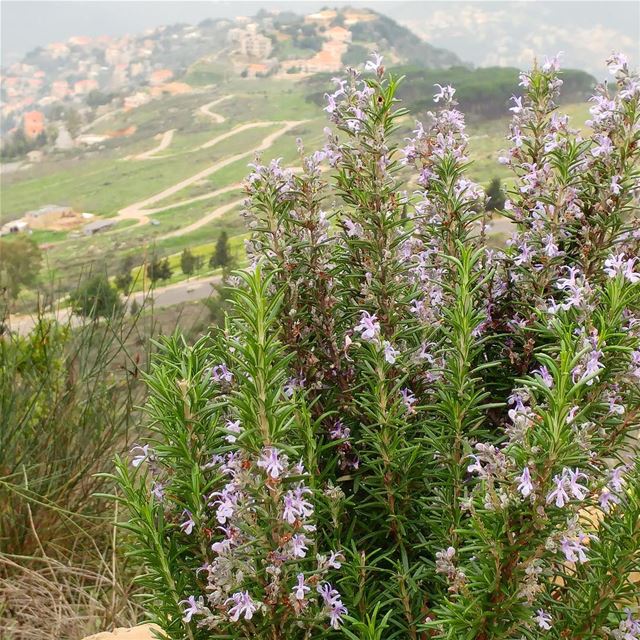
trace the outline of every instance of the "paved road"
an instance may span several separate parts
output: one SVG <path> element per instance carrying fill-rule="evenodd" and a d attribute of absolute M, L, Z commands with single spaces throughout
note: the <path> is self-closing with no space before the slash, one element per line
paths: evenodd
<path fill-rule="evenodd" d="M 167 307 L 178 304 L 206 299 L 212 295 L 214 286 L 221 281 L 221 276 L 208 276 L 157 288 L 151 292 L 136 292 L 124 300 L 128 306 L 135 300 L 139 304 L 146 300 L 147 304 L 152 304 L 156 307 Z M 36 319 L 34 315 L 12 315 L 8 323 L 12 331 L 21 334 L 27 334 L 35 325 Z M 61 323 L 70 322 L 71 326 L 79 326 L 84 321 L 80 317 L 73 315 L 68 308 L 64 307 L 44 315 L 48 318 L 56 319 Z"/>

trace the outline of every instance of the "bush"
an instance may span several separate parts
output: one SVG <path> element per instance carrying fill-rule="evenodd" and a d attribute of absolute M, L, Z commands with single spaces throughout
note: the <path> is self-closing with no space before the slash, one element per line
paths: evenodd
<path fill-rule="evenodd" d="M 78 639 L 112 625 L 133 624 L 140 614 L 139 606 L 131 601 L 130 575 L 113 528 L 114 514 L 113 504 L 95 494 L 113 491 L 109 480 L 98 476 L 115 454 L 130 447 L 138 432 L 139 412 L 136 407 L 145 400 L 145 388 L 140 379 L 148 364 L 145 357 L 127 350 L 137 332 L 135 323 L 57 323 L 41 317 L 29 335 L 6 334 L 0 342 L 0 526 L 0 636 L 9 640 L 45 640 L 56 637 Z"/>
<path fill-rule="evenodd" d="M 70 303 L 74 313 L 85 317 L 96 318 L 104 317 L 109 318 L 122 312 L 123 308 L 119 293 L 115 287 L 111 285 L 106 274 L 91 276 L 85 283 L 80 285 L 77 290 L 70 294 Z"/>
<path fill-rule="evenodd" d="M 434 115 L 400 151 L 395 133 L 405 111 L 396 105 L 397 79 L 384 75 L 378 60 L 367 65 L 375 74 L 363 79 L 356 73 L 327 99 L 334 127 L 323 150 L 301 159 L 302 173 L 282 168 L 278 161 L 256 167 L 247 182 L 252 268 L 237 275 L 225 328 L 189 347 L 177 337 L 166 340 L 150 379 L 150 440 L 135 448 L 132 464 L 118 459 L 116 474 L 130 517 L 125 526 L 134 534 L 133 551 L 147 566 L 140 580 L 151 614 L 169 638 L 361 639 L 638 638 L 638 590 L 632 579 L 640 558 L 640 469 L 637 438 L 640 382 L 640 279 L 636 232 L 640 105 L 640 83 L 619 56 L 608 61 L 618 84 L 614 97 L 602 86 L 594 99 L 591 137 L 578 138 L 554 107 L 560 84 L 556 59 L 520 78 L 527 93 L 513 102 L 512 147 L 503 158 L 516 177 L 504 211 L 514 219 L 515 239 L 499 253 L 485 246 L 485 194 L 465 176 L 467 139 L 451 86 L 439 87 Z M 406 190 L 404 164 L 414 169 L 420 189 L 409 197 Z M 330 185 L 319 165 L 324 159 L 334 168 Z"/>

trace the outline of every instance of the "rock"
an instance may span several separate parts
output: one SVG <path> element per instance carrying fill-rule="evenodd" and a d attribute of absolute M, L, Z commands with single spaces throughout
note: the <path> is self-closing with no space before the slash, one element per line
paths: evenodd
<path fill-rule="evenodd" d="M 117 628 L 111 632 L 102 632 L 85 638 L 84 640 L 157 640 L 157 636 L 152 632 L 155 630 L 160 631 L 158 626 L 151 624 L 146 624 L 130 628 Z"/>

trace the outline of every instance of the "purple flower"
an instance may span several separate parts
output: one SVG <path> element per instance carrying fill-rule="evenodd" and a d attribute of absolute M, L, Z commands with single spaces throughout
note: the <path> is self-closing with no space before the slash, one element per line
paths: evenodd
<path fill-rule="evenodd" d="M 330 619 L 330 624 L 334 629 L 338 629 L 340 624 L 342 621 L 342 616 L 348 613 L 341 600 L 340 594 L 329 583 L 325 582 L 317 586 L 317 591 L 322 598 Z"/>
<path fill-rule="evenodd" d="M 555 489 L 547 495 L 547 504 L 550 504 L 555 501 L 555 505 L 559 508 L 565 507 L 563 506 L 571 500 L 565 488 L 565 479 L 564 472 L 562 476 L 556 475 L 553 480 L 556 484 Z"/>
<path fill-rule="evenodd" d="M 212 378 L 215 382 L 219 382 L 224 381 L 230 383 L 233 378 L 233 374 L 228 370 L 227 366 L 223 363 L 216 365 L 212 368 Z"/>
<path fill-rule="evenodd" d="M 158 481 L 154 481 L 151 490 L 151 495 L 156 498 L 159 502 L 163 502 L 165 493 L 164 492 L 164 485 Z"/>
<path fill-rule="evenodd" d="M 402 401 L 409 413 L 415 413 L 414 405 L 416 404 L 417 400 L 415 396 L 411 390 L 407 388 L 401 389 Z"/>
<path fill-rule="evenodd" d="M 344 224 L 346 231 L 348 237 L 353 237 L 361 239 L 363 237 L 364 231 L 360 223 L 355 223 L 349 219 L 345 218 L 344 220 Z"/>
<path fill-rule="evenodd" d="M 519 482 L 517 489 L 525 498 L 530 495 L 533 491 L 533 485 L 531 479 L 529 468 L 525 467 L 522 473 L 518 478 Z"/>
<path fill-rule="evenodd" d="M 538 625 L 540 629 L 545 630 L 549 630 L 553 627 L 551 625 L 552 617 L 548 613 L 541 609 L 538 609 L 533 619 Z"/>
<path fill-rule="evenodd" d="M 541 365 L 538 369 L 535 369 L 531 372 L 539 375 L 542 381 L 548 388 L 552 388 L 554 383 L 553 378 L 550 373 L 548 369 L 545 365 Z"/>
<path fill-rule="evenodd" d="M 243 614 L 245 620 L 251 620 L 258 608 L 249 595 L 247 591 L 241 591 L 233 594 L 231 598 L 227 599 L 226 604 L 234 603 L 228 612 L 230 620 L 236 623 Z"/>
<path fill-rule="evenodd" d="M 567 476 L 568 488 L 576 500 L 583 500 L 588 493 L 588 489 L 579 483 L 579 479 L 587 479 L 587 475 L 583 473 L 576 468 L 575 470 L 567 469 L 568 474 Z"/>
<path fill-rule="evenodd" d="M 304 534 L 294 534 L 291 539 L 290 544 L 293 555 L 293 557 L 298 558 L 303 558 L 306 556 L 306 552 L 308 548 L 305 544 L 308 540 Z"/>
<path fill-rule="evenodd" d="M 267 474 L 274 479 L 278 479 L 285 468 L 283 463 L 280 459 L 278 450 L 274 447 L 270 447 L 265 449 L 257 463 L 257 466 L 266 470 Z"/>
<path fill-rule="evenodd" d="M 550 59 L 547 57 L 545 57 L 545 61 L 542 67 L 543 72 L 547 73 L 550 72 L 557 72 L 560 68 L 560 64 L 559 60 L 563 53 L 562 51 L 556 54 L 555 56 Z"/>
<path fill-rule="evenodd" d="M 512 96 L 511 100 L 514 102 L 514 106 L 509 108 L 509 110 L 515 114 L 518 114 L 524 111 L 524 107 L 522 103 L 522 97 L 520 97 Z"/>
<path fill-rule="evenodd" d="M 611 504 L 620 504 L 620 498 L 614 493 L 606 486 L 602 488 L 599 498 L 599 503 L 601 507 L 605 513 L 609 513 L 611 508 Z"/>
<path fill-rule="evenodd" d="M 555 489 L 548 494 L 547 499 L 547 505 L 555 501 L 556 506 L 561 508 L 570 501 L 569 492 L 577 500 L 583 500 L 588 493 L 588 488 L 578 482 L 581 479 L 587 479 L 586 475 L 578 469 L 572 470 L 564 467 L 561 475 L 557 475 L 553 478 L 556 485 Z"/>
<path fill-rule="evenodd" d="M 433 99 L 436 104 L 441 100 L 446 103 L 451 101 L 456 91 L 453 87 L 449 85 L 443 86 L 439 84 L 433 85 L 438 88 L 438 92 L 434 95 Z"/>
<path fill-rule="evenodd" d="M 396 362 L 396 358 L 401 353 L 393 347 L 390 342 L 385 340 L 383 344 L 383 348 L 384 358 L 386 362 L 392 365 Z"/>
<path fill-rule="evenodd" d="M 145 459 L 149 458 L 149 445 L 147 444 L 143 446 L 135 445 L 131 450 L 132 455 L 136 450 L 142 452 L 136 455 L 131 461 L 132 466 L 135 468 L 139 467 Z"/>
<path fill-rule="evenodd" d="M 237 438 L 235 434 L 240 434 L 242 431 L 241 423 L 240 420 L 233 421 L 229 420 L 226 423 L 225 427 L 229 434 L 225 438 L 227 442 L 232 443 L 236 442 Z"/>
<path fill-rule="evenodd" d="M 612 178 L 610 185 L 610 189 L 613 195 L 619 195 L 621 192 L 621 188 L 620 184 L 621 176 L 615 174 Z"/>
<path fill-rule="evenodd" d="M 594 157 L 607 157 L 613 153 L 614 149 L 613 143 L 609 137 L 605 135 L 600 134 L 595 137 L 598 144 L 597 146 L 593 147 L 591 152 Z"/>
<path fill-rule="evenodd" d="M 360 322 L 354 329 L 354 331 L 360 332 L 364 340 L 371 341 L 375 340 L 380 331 L 380 325 L 375 314 L 373 315 L 366 311 L 362 311 Z"/>
<path fill-rule="evenodd" d="M 296 489 L 287 491 L 283 498 L 284 506 L 282 515 L 282 519 L 290 524 L 294 524 L 298 518 L 308 517 L 313 514 L 313 505 L 304 499 L 303 495 L 312 493 L 307 487 L 299 487 Z"/>
<path fill-rule="evenodd" d="M 623 71 L 627 68 L 628 62 L 627 57 L 623 54 L 618 52 L 614 52 L 606 61 L 611 75 L 616 75 L 619 71 Z"/>
<path fill-rule="evenodd" d="M 296 600 L 300 600 L 301 601 L 305 599 L 307 593 L 310 592 L 310 588 L 305 584 L 304 574 L 301 573 L 297 575 L 297 583 L 293 590 L 293 594 Z"/>
<path fill-rule="evenodd" d="M 196 615 L 200 613 L 202 606 L 202 602 L 196 601 L 195 597 L 192 595 L 185 600 L 181 600 L 179 604 L 188 604 L 189 606 L 184 610 L 182 619 L 185 623 L 189 623 L 191 620 L 193 615 Z"/>
<path fill-rule="evenodd" d="M 195 524 L 194 520 L 192 519 L 192 515 L 189 511 L 185 509 L 182 514 L 187 516 L 187 520 L 180 524 L 180 529 L 189 536 L 193 531 Z"/>
<path fill-rule="evenodd" d="M 578 533 L 576 537 L 570 538 L 564 535 L 561 541 L 561 549 L 564 554 L 567 561 L 570 562 L 577 562 L 582 564 L 588 561 L 585 551 L 588 548 L 582 544 L 589 537 L 582 533 Z"/>
<path fill-rule="evenodd" d="M 626 479 L 622 476 L 627 470 L 627 465 L 621 465 L 610 471 L 610 483 L 614 490 L 618 492 L 622 491 L 626 483 Z"/>
<path fill-rule="evenodd" d="M 383 57 L 376 52 L 372 52 L 373 59 L 366 62 L 365 67 L 365 71 L 371 71 L 377 74 L 381 74 L 383 72 L 383 68 L 382 63 Z"/>

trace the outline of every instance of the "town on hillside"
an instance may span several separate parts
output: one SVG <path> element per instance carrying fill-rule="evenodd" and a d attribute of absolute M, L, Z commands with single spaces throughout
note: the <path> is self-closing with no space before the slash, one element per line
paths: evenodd
<path fill-rule="evenodd" d="M 64 151 L 77 146 L 93 146 L 113 137 L 130 135 L 134 130 L 109 131 L 98 135 L 87 131 L 88 124 L 117 108 L 128 112 L 160 97 L 194 92 L 201 85 L 222 80 L 230 74 L 240 78 L 275 77 L 295 80 L 310 74 L 338 72 L 346 64 L 361 60 L 369 54 L 372 47 L 385 50 L 389 63 L 408 61 L 403 47 L 430 67 L 439 69 L 460 62 L 454 54 L 435 49 L 404 28 L 370 9 L 323 9 L 304 16 L 292 12 L 262 11 L 253 17 L 206 20 L 197 25 L 183 24 L 157 27 L 138 35 L 88 37 L 79 35 L 35 49 L 18 62 L 3 70 L 0 88 L 2 99 L 2 160 L 8 160 L 29 154 L 29 161 L 37 162 L 46 148 Z"/>

